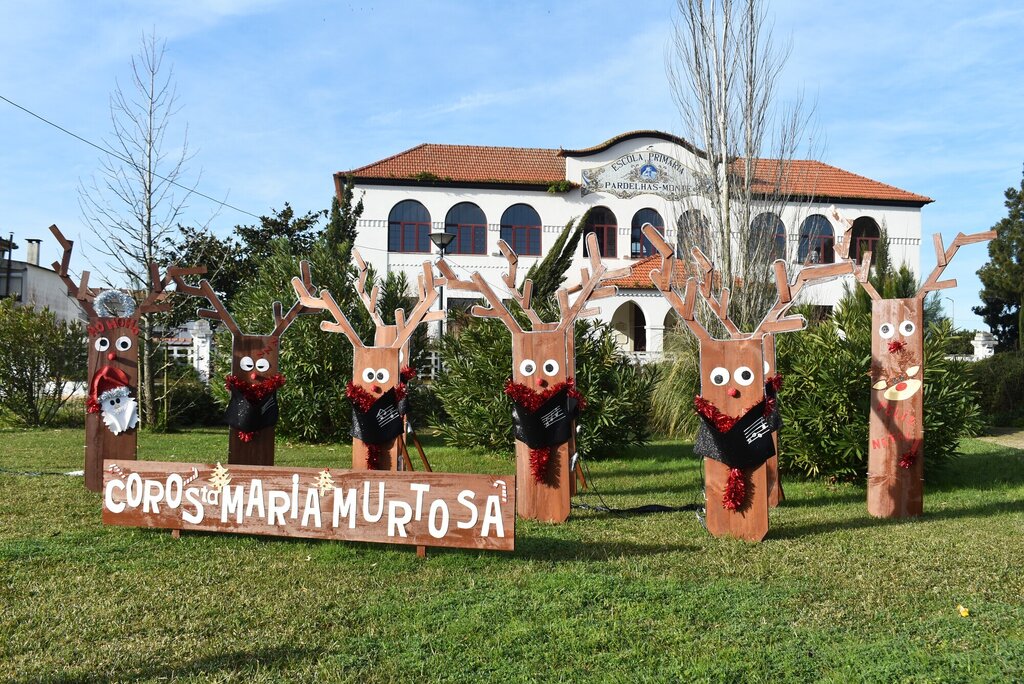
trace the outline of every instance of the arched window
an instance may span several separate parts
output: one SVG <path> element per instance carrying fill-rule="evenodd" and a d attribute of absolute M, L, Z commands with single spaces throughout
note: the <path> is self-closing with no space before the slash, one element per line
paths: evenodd
<path fill-rule="evenodd" d="M 501 218 L 500 229 L 500 237 L 519 255 L 541 255 L 541 235 L 542 229 L 540 217 L 533 207 L 527 204 L 515 204 L 506 209 Z"/>
<path fill-rule="evenodd" d="M 430 253 L 430 241 L 429 237 L 431 225 L 430 214 L 420 202 L 413 200 L 403 200 L 394 206 L 389 215 L 388 240 L 388 251 L 393 252 L 419 252 Z"/>
<path fill-rule="evenodd" d="M 833 263 L 835 259 L 834 250 L 834 235 L 832 225 L 825 216 L 816 214 L 808 217 L 801 223 L 798 253 L 798 263 Z"/>
<path fill-rule="evenodd" d="M 872 217 L 863 216 L 856 219 L 852 226 L 850 256 L 854 258 L 855 263 L 860 263 L 862 255 L 869 250 L 874 255 L 877 251 L 877 244 L 880 238 L 880 230 L 878 225 Z M 874 261 L 874 256 L 872 256 L 872 264 Z"/>
<path fill-rule="evenodd" d="M 600 206 L 591 209 L 583 234 L 584 243 L 583 250 L 583 256 L 588 256 L 588 248 L 586 242 L 587 236 L 593 232 L 597 237 L 600 255 L 612 258 L 617 257 L 617 245 L 616 241 L 617 223 L 614 213 L 606 207 Z"/>
<path fill-rule="evenodd" d="M 469 202 L 463 202 L 455 205 L 448 211 L 445 221 L 445 231 L 456 236 L 449 245 L 446 251 L 451 254 L 487 254 L 486 233 L 486 219 L 484 213 L 476 204 Z"/>
<path fill-rule="evenodd" d="M 681 255 L 688 255 L 691 247 L 696 246 L 709 255 L 712 250 L 709 220 L 698 210 L 688 210 L 681 215 L 677 221 L 677 227 L 676 254 Z"/>
<path fill-rule="evenodd" d="M 757 215 L 752 222 L 750 239 L 748 245 L 748 260 L 760 258 L 772 261 L 785 258 L 786 248 L 786 235 L 785 226 L 780 218 L 774 213 L 767 212 Z"/>
<path fill-rule="evenodd" d="M 630 252 L 631 258 L 640 258 L 650 256 L 656 253 L 649 240 L 643 236 L 641 229 L 644 224 L 649 223 L 664 236 L 664 221 L 660 214 L 654 209 L 646 208 L 640 210 L 633 216 L 631 229 Z"/>

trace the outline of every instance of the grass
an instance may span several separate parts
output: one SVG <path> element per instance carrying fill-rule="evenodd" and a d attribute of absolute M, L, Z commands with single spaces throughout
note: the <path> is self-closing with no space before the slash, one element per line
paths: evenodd
<path fill-rule="evenodd" d="M 99 495 L 86 492 L 79 477 L 0 475 L 0 680 L 23 681 L 547 681 L 833 681 L 1020 681 L 1024 671 L 1024 452 L 972 439 L 959 463 L 927 485 L 925 516 L 915 521 L 878 521 L 867 516 L 863 486 L 786 481 L 787 502 L 773 513 L 769 538 L 760 544 L 710 538 L 691 512 L 622 517 L 583 509 L 560 527 L 521 521 L 513 554 L 433 550 L 421 561 L 411 548 L 193 533 L 176 541 L 165 531 L 102 527 Z M 592 465 L 594 483 L 611 506 L 694 503 L 700 499 L 700 471 L 688 445 L 666 442 Z M 1 432 L 0 467 L 9 470 L 60 471 L 80 468 L 83 436 L 79 430 Z M 140 458 L 214 461 L 226 454 L 226 437 L 220 429 L 140 437 Z M 503 458 L 445 448 L 431 441 L 427 446 L 436 470 L 509 473 L 513 465 Z M 350 459 L 348 447 L 279 445 L 278 464 L 300 466 L 339 465 Z M 971 610 L 961 618 L 958 603 Z M 581 500 L 598 503 L 592 492 Z"/>

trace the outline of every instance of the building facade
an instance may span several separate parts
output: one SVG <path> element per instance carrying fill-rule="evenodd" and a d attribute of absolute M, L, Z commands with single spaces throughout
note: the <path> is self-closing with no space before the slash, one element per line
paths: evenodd
<path fill-rule="evenodd" d="M 698 160 L 704 154 L 681 138 L 657 131 L 633 131 L 581 150 L 423 144 L 382 160 L 334 175 L 337 193 L 351 176 L 364 204 L 357 243 L 364 258 L 380 272 L 402 270 L 413 280 L 423 261 L 438 255 L 429 234 L 443 231 L 455 235 L 446 253 L 463 275 L 476 270 L 500 293 L 504 288 L 500 278 L 508 267 L 496 244 L 502 238 L 520 255 L 520 267 L 526 269 L 545 254 L 567 223 L 590 211 L 585 232 L 597 234 L 600 251 L 610 268 L 630 267 L 630 274 L 618 281 L 619 295 L 599 302 L 600 318 L 619 331 L 620 346 L 642 358 L 655 358 L 661 353 L 663 332 L 671 317 L 670 307 L 651 285 L 648 274 L 659 261 L 639 232 L 644 222 L 654 225 L 675 245 L 684 232 L 702 229 L 709 210 L 696 192 Z M 893 263 L 905 263 L 918 273 L 922 207 L 933 200 L 817 161 L 792 161 L 782 182 L 790 200 L 781 211 L 756 214 L 754 228 L 767 232 L 775 255 L 795 265 L 833 262 L 835 234 L 826 212 L 832 204 L 855 222 L 852 255 L 870 247 L 885 229 Z M 807 288 L 807 303 L 833 305 L 842 294 L 842 281 Z M 777 162 L 759 159 L 754 176 L 769 178 L 779 169 Z M 585 246 L 580 244 L 577 266 L 585 266 Z"/>

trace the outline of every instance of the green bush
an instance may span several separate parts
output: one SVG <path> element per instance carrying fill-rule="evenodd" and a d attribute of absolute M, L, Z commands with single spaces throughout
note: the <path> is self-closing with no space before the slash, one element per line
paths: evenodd
<path fill-rule="evenodd" d="M 700 391 L 699 345 L 696 337 L 686 328 L 676 327 L 665 330 L 663 346 L 665 359 L 657 364 L 658 376 L 652 395 L 652 426 L 657 433 L 671 438 L 691 438 L 696 434 L 698 419 L 693 407 L 693 399 Z"/>
<path fill-rule="evenodd" d="M 210 386 L 202 382 L 194 368 L 187 365 L 173 365 L 167 371 L 167 387 L 165 391 L 163 375 L 157 376 L 155 388 L 160 425 L 165 429 L 175 429 L 223 424 L 224 405 L 215 399 Z"/>
<path fill-rule="evenodd" d="M 981 411 L 991 425 L 1024 427 L 1024 352 L 1001 353 L 969 365 L 970 374 L 979 390 Z"/>
<path fill-rule="evenodd" d="M 464 318 L 459 321 L 462 329 L 444 337 L 437 347 L 444 369 L 433 386 L 444 408 L 447 421 L 437 426 L 449 444 L 465 447 L 477 447 L 510 454 L 514 444 L 511 400 L 502 391 L 511 374 L 511 335 L 504 326 L 494 321 Z M 646 443 L 649 439 L 650 398 L 656 375 L 654 367 L 637 364 L 617 348 L 613 329 L 600 323 L 578 322 L 575 327 L 577 386 L 588 404 L 581 416 L 578 450 L 592 458 L 608 455 L 628 446 Z"/>
<path fill-rule="evenodd" d="M 780 397 L 783 425 L 780 435 L 780 466 L 785 470 L 807 476 L 846 479 L 862 478 L 866 475 L 869 437 L 871 335 L 870 312 L 848 304 L 848 298 L 837 307 L 834 317 L 798 333 L 777 336 L 778 368 L 785 378 Z M 947 320 L 928 325 L 924 348 L 924 387 L 923 391 L 926 473 L 933 473 L 947 464 L 956 453 L 961 438 L 977 434 L 982 426 L 976 391 L 965 362 L 946 359 L 954 342 Z"/>

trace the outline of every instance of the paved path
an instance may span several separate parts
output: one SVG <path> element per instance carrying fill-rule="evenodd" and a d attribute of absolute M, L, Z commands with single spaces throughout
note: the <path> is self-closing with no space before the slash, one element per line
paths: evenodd
<path fill-rule="evenodd" d="M 1024 450 L 1024 430 L 1016 428 L 991 428 L 988 435 L 981 437 L 982 440 L 996 443 L 1001 445 Z"/>

